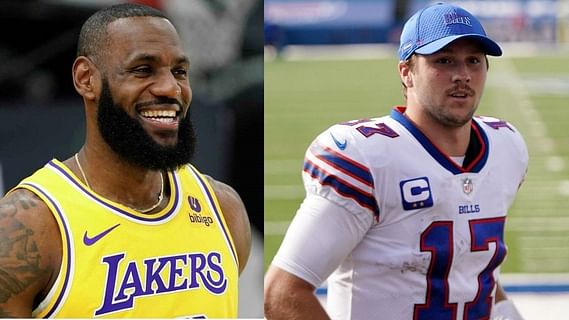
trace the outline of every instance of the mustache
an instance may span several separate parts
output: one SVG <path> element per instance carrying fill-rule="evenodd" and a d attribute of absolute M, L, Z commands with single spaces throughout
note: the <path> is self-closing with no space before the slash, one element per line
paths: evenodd
<path fill-rule="evenodd" d="M 135 106 L 137 109 L 143 107 L 154 105 L 158 105 L 165 104 L 171 105 L 174 104 L 179 106 L 181 111 L 183 108 L 183 106 L 181 102 L 174 98 L 159 98 L 151 101 L 147 101 L 136 104 Z"/>
<path fill-rule="evenodd" d="M 473 96 L 475 95 L 475 91 L 466 84 L 462 85 L 458 85 L 452 88 L 447 90 L 446 93 L 447 95 L 451 95 L 459 92 L 464 93 L 465 93 L 469 96 Z"/>

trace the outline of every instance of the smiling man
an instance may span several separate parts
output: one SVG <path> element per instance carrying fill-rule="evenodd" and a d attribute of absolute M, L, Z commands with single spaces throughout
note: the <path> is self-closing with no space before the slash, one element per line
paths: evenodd
<path fill-rule="evenodd" d="M 386 319 L 395 320 L 522 319 L 514 305 L 505 295 L 499 283 L 499 268 L 506 256 L 504 229 L 507 211 L 524 179 L 528 163 L 527 147 L 520 133 L 506 121 L 488 117 L 474 117 L 484 89 L 488 68 L 487 55 L 499 56 L 503 53 L 498 45 L 488 37 L 479 21 L 465 9 L 449 4 L 436 4 L 420 10 L 406 22 L 401 37 L 399 55 L 399 75 L 404 88 L 405 105 L 395 107 L 389 116 L 343 122 L 333 126 L 317 137 L 306 153 L 303 175 L 306 195 L 265 277 L 265 311 L 267 319 Z M 313 291 L 326 280 L 328 284 L 327 307 L 322 308 Z"/>
<path fill-rule="evenodd" d="M 238 277 L 248 259 L 250 247 L 250 229 L 246 211 L 238 194 L 230 187 L 198 172 L 191 164 L 195 140 L 189 111 L 192 95 L 188 76 L 190 61 L 183 51 L 178 34 L 169 19 L 153 8 L 132 4 L 122 4 L 100 10 L 86 21 L 80 33 L 77 56 L 72 69 L 74 86 L 84 100 L 87 131 L 85 143 L 79 152 L 65 161 L 54 159 L 15 187 L 0 202 L 0 314 L 4 317 L 57 317 L 90 318 L 99 316 L 173 318 L 233 318 L 237 316 Z"/>

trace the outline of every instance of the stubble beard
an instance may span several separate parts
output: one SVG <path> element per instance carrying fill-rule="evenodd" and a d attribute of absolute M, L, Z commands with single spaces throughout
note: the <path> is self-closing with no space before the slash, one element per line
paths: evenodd
<path fill-rule="evenodd" d="M 473 106 L 467 115 L 463 116 L 454 114 L 450 108 L 443 106 L 434 106 L 436 107 L 426 108 L 426 111 L 430 118 L 434 119 L 438 123 L 445 127 L 452 128 L 457 128 L 461 127 L 465 125 L 470 121 L 471 121 L 475 113 L 477 106 Z"/>

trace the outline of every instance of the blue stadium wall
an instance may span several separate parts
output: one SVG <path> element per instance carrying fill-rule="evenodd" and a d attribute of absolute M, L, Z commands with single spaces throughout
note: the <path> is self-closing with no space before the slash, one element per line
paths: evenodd
<path fill-rule="evenodd" d="M 420 8 L 438 1 L 422 0 L 397 1 L 391 0 L 265 0 L 264 17 L 265 44 L 280 48 L 290 45 L 313 45 L 379 43 L 397 43 L 404 21 Z M 499 41 L 523 41 L 556 42 L 558 0 L 502 0 L 498 1 L 482 0 L 464 0 L 462 1 L 445 1 L 465 7 L 479 18 L 490 35 Z"/>

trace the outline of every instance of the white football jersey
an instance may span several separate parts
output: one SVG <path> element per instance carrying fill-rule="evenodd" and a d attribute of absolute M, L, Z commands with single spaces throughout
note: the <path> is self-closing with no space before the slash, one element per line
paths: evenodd
<path fill-rule="evenodd" d="M 366 211 L 375 217 L 375 221 L 362 240 L 328 279 L 327 311 L 333 319 L 405 319 L 452 320 L 488 319 L 492 307 L 496 280 L 507 250 L 504 240 L 505 216 L 526 173 L 528 161 L 527 148 L 520 133 L 510 124 L 495 118 L 476 117 L 472 123 L 471 141 L 463 167 L 457 164 L 441 151 L 402 114 L 404 107 L 396 107 L 389 116 L 348 122 L 333 126 L 321 134 L 312 144 L 306 154 L 303 177 L 308 196 L 315 195 L 326 198 L 354 213 Z"/>

